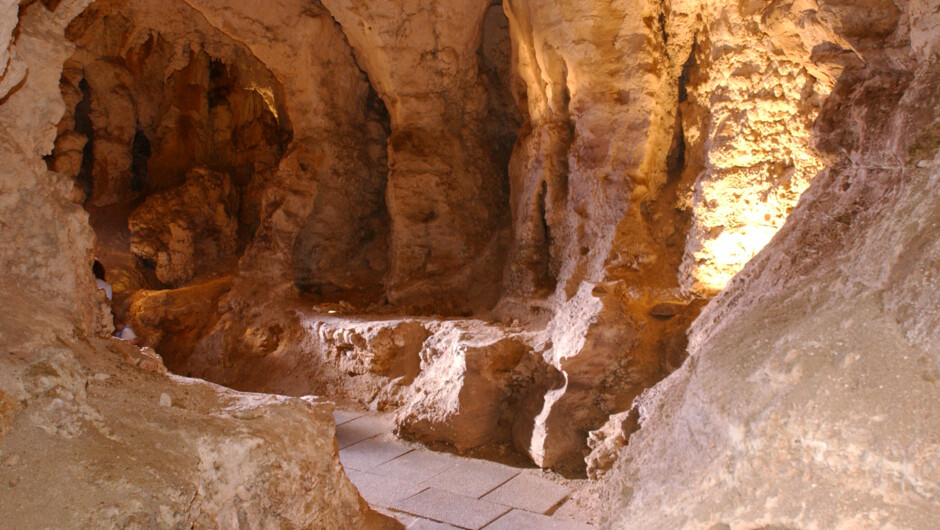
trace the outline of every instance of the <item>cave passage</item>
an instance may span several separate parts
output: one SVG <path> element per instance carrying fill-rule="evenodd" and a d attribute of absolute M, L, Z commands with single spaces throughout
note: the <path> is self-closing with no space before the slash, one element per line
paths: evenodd
<path fill-rule="evenodd" d="M 223 32 L 183 4 L 169 23 L 130 2 L 116 7 L 98 0 L 70 25 L 66 34 L 77 48 L 63 69 L 60 86 L 67 108 L 48 166 L 75 179 L 97 237 L 96 256 L 110 272 L 115 322 L 128 323 L 172 371 L 241 390 L 292 395 L 325 395 L 343 403 L 393 413 L 400 437 L 484 456 L 513 455 L 573 477 L 585 475 L 590 436 L 610 418 L 628 412 L 637 397 L 681 366 L 688 347 L 686 332 L 709 298 L 684 286 L 701 206 L 696 190 L 708 170 L 705 163 L 707 117 L 696 94 L 704 80 L 696 35 L 652 82 L 645 71 L 606 69 L 561 47 L 519 36 L 533 23 L 526 11 L 498 1 L 475 13 L 474 32 L 451 44 L 465 56 L 453 61 L 444 50 L 428 55 L 404 33 L 399 47 L 379 45 L 360 34 L 376 27 L 335 16 L 316 2 L 304 16 L 315 22 L 317 38 L 340 45 L 303 56 L 304 69 L 285 64 Z M 664 15 L 640 28 L 661 47 L 672 46 Z M 404 64 L 429 79 L 423 88 L 401 73 Z M 585 83 L 595 73 L 605 82 Z"/>

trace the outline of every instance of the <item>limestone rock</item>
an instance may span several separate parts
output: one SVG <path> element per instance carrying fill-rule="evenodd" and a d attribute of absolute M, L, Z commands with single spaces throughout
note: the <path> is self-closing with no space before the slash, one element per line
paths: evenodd
<path fill-rule="evenodd" d="M 910 491 L 933 494 L 930 422 L 878 412 L 870 430 L 895 446 L 866 437 L 862 410 L 900 396 L 932 403 L 931 372 L 877 358 L 886 351 L 929 361 L 937 335 L 932 176 L 938 134 L 934 122 L 938 14 L 931 0 L 721 2 L 694 0 L 364 2 L 360 0 L 117 0 L 0 2 L 0 261 L 11 282 L 38 293 L 79 328 L 37 365 L 36 372 L 78 373 L 70 357 L 87 335 L 108 334 L 110 318 L 87 270 L 92 257 L 122 256 L 113 312 L 127 313 L 152 351 L 119 346 L 113 358 L 148 377 L 161 377 L 160 353 L 172 370 L 240 389 L 298 396 L 318 393 L 396 412 L 401 433 L 426 442 L 446 442 L 462 450 L 510 443 L 540 466 L 580 473 L 587 453 L 589 473 L 607 475 L 620 507 L 617 523 L 654 527 L 644 514 L 665 514 L 672 526 L 761 526 L 865 525 L 798 496 L 800 479 L 829 492 L 863 490 L 871 519 L 887 525 Z M 85 424 L 109 417 L 71 374 L 54 394 L 66 405 L 43 412 L 44 426 L 80 441 Z M 20 436 L 22 380 L 40 386 L 41 376 L 9 382 L 0 395 L 0 431 Z M 704 305 L 752 261 L 692 329 L 691 348 L 685 333 Z M 153 401 L 171 411 L 186 400 L 173 390 L 161 390 Z M 910 526 L 932 508 L 911 497 Z M 778 494 L 758 479 L 765 468 L 780 476 Z M 741 485 L 770 499 L 735 498 Z M 686 361 L 680 374 L 636 400 Z M 856 410 L 843 388 L 860 389 Z M 880 483 L 862 489 L 866 472 Z"/>
<path fill-rule="evenodd" d="M 592 452 L 586 457 L 587 471 L 589 477 L 596 479 L 601 477 L 613 467 L 619 456 L 621 451 L 627 444 L 631 435 L 639 428 L 639 410 L 632 407 L 629 411 L 612 415 L 601 428 L 591 432 L 588 439 L 588 446 Z"/>
<path fill-rule="evenodd" d="M 323 2 L 341 26 L 359 62 L 388 108 L 390 119 L 388 187 L 386 197 L 393 222 L 389 242 L 390 271 L 388 297 L 394 303 L 427 307 L 429 298 L 436 298 L 435 311 L 450 312 L 484 308 L 496 302 L 502 266 L 500 247 L 506 226 L 504 173 L 495 164 L 497 153 L 490 147 L 486 123 L 489 105 L 478 54 L 488 1 L 449 2 L 444 6 L 407 2 L 382 5 L 356 0 L 327 0 Z"/>
<path fill-rule="evenodd" d="M 111 339 L 88 339 L 72 333 L 68 319 L 24 292 L 3 290 L 6 298 L 17 301 L 3 306 L 0 332 L 5 337 L 0 382 L 3 409 L 0 437 L 0 508 L 12 526 L 125 526 L 131 524 L 163 526 L 238 526 L 257 529 L 279 524 L 305 528 L 346 528 L 383 527 L 384 519 L 368 509 L 342 471 L 332 433 L 332 407 L 313 398 L 301 399 L 241 394 L 203 382 L 165 375 L 133 359 L 148 355 L 127 343 Z"/>
<path fill-rule="evenodd" d="M 423 324 L 417 321 L 392 322 L 334 327 L 330 326 L 320 326 L 319 335 L 324 344 L 328 344 L 328 355 L 334 358 L 340 369 L 349 374 L 371 373 L 393 379 L 402 378 L 402 384 L 410 384 L 419 373 L 421 360 L 420 355 L 425 341 L 430 334 Z"/>
<path fill-rule="evenodd" d="M 4 86 L 0 91 L 0 161 L 0 216 L 5 220 L 0 229 L 0 264 L 6 272 L 5 282 L 15 285 L 30 285 L 35 292 L 57 306 L 73 312 L 80 327 L 89 332 L 111 329 L 110 317 L 101 312 L 92 277 L 88 273 L 91 267 L 93 233 L 87 222 L 87 214 L 71 200 L 75 197 L 73 182 L 48 171 L 41 157 L 52 150 L 56 124 L 64 111 L 59 84 L 62 65 L 72 50 L 61 36 L 68 21 L 84 8 L 87 2 L 67 2 L 52 13 L 38 2 L 24 7 L 23 15 L 18 21 L 19 33 L 12 62 L 7 67 L 13 71 L 29 74 L 28 81 L 14 89 Z M 11 23 L 5 18 L 1 24 L 5 28 Z M 0 48 L 9 49 L 4 38 Z"/>
<path fill-rule="evenodd" d="M 618 504 L 609 521 L 612 526 L 725 527 L 885 527 L 929 528 L 939 515 L 938 414 L 937 284 L 940 250 L 937 245 L 940 222 L 940 167 L 937 114 L 922 110 L 936 107 L 940 84 L 936 62 L 926 61 L 911 47 L 905 18 L 918 3 L 871 2 L 863 6 L 820 3 L 820 14 L 866 61 L 847 64 L 821 111 L 814 130 L 814 144 L 832 164 L 817 177 L 781 231 L 706 309 L 690 330 L 690 358 L 679 371 L 648 392 L 638 403 L 641 428 L 632 435 L 608 481 L 609 500 Z"/>
<path fill-rule="evenodd" d="M 395 415 L 398 432 L 408 437 L 422 441 L 445 442 L 460 450 L 489 447 L 499 443 L 507 444 L 511 441 L 512 425 L 517 420 L 519 403 L 536 381 L 545 378 L 546 364 L 532 354 L 528 345 L 518 338 L 504 336 L 499 330 L 468 322 L 455 323 L 440 328 L 426 343 L 421 353 L 422 371 L 407 393 L 404 402 Z"/>
<path fill-rule="evenodd" d="M 237 242 L 237 192 L 227 175 L 204 170 L 193 170 L 181 186 L 148 197 L 131 215 L 128 221 L 132 235 L 131 250 L 138 258 L 154 264 L 156 277 L 167 286 L 179 286 L 192 279 L 198 270 L 220 267 L 234 258 Z"/>
<path fill-rule="evenodd" d="M 111 318 L 102 314 L 91 270 L 94 242 L 87 215 L 76 202 L 83 200 L 70 176 L 50 172 L 41 157 L 52 152 L 57 124 L 65 112 L 60 85 L 62 66 L 74 50 L 64 37 L 65 28 L 89 3 L 66 0 L 59 2 L 3 2 L 0 11 L 0 50 L 3 54 L 0 95 L 0 261 L 5 272 L 0 291 L 5 302 L 0 309 L 0 479 L 0 507 L 7 525 L 18 527 L 205 526 L 263 528 L 274 526 L 342 528 L 381 527 L 386 523 L 369 510 L 344 475 L 336 453 L 329 405 L 309 400 L 243 395 L 203 382 L 168 376 L 156 355 L 123 342 L 95 337 L 99 329 L 108 336 Z M 8 55 L 10 30 L 19 27 L 14 56 Z M 20 75 L 12 88 L 5 84 Z"/>
<path fill-rule="evenodd" d="M 272 169 L 278 162 L 291 129 L 283 104 L 283 89 L 271 73 L 245 46 L 212 27 L 184 2 L 161 3 L 120 0 L 102 0 L 95 3 L 68 26 L 68 36 L 77 46 L 63 74 L 63 92 L 69 95 L 67 113 L 60 125 L 60 133 L 72 128 L 86 137 L 85 169 L 73 174 L 88 188 L 90 204 L 100 207 L 125 202 L 144 194 L 179 185 L 193 167 L 205 167 L 230 174 L 237 186 L 246 186 L 255 173 Z M 74 151 L 68 145 L 57 145 L 54 164 L 66 167 Z"/>
<path fill-rule="evenodd" d="M 795 13 L 778 6 L 765 14 L 750 6 L 725 13 L 716 5 L 700 2 L 547 3 L 536 0 L 454 5 L 367 5 L 356 1 L 330 0 L 301 13 L 287 0 L 260 15 L 221 0 L 188 2 L 227 38 L 235 35 L 270 70 L 290 97 L 286 105 L 295 138 L 278 164 L 248 187 L 257 220 L 215 329 L 197 345 L 191 366 L 201 376 L 247 389 L 344 389 L 360 402 L 399 406 L 412 383 L 372 371 L 370 361 L 385 354 L 339 338 L 310 337 L 316 325 L 297 294 L 321 301 L 356 300 L 356 311 L 405 314 L 476 313 L 484 319 L 522 322 L 543 354 L 526 354 L 562 377 L 517 403 L 523 420 L 513 424 L 515 444 L 542 467 L 581 467 L 589 433 L 682 363 L 685 356 L 685 329 L 711 295 L 775 232 L 820 163 L 807 144 L 808 129 L 843 60 L 814 61 L 804 53 L 821 45 L 853 46 L 818 23 L 793 33 Z M 291 34 L 273 34 L 247 22 L 257 15 L 272 27 L 297 18 L 330 54 L 299 57 Z M 341 93 L 287 72 L 291 58 L 305 65 L 303 76 L 336 77 L 352 88 Z M 444 397 L 463 388 L 459 382 L 435 405 L 423 400 L 429 415 L 458 416 Z M 763 38 L 780 50 L 751 52 Z M 356 336 L 364 316 L 345 323 Z M 311 345 L 310 352 L 289 344 L 293 340 Z M 492 314 L 480 311 L 500 299 Z M 714 59 L 712 50 L 734 51 Z M 298 109 L 300 99 L 317 112 Z"/>
<path fill-rule="evenodd" d="M 21 82 L 26 71 L 22 63 L 13 61 L 15 54 L 15 44 L 14 32 L 19 22 L 18 18 L 19 0 L 4 0 L 0 5 L 0 98 L 4 96 Z"/>
<path fill-rule="evenodd" d="M 130 302 L 127 320 L 143 343 L 149 345 L 162 356 L 169 369 L 176 373 L 185 373 L 180 369 L 189 353 L 193 351 L 197 342 L 210 332 L 217 319 L 219 299 L 230 289 L 232 281 L 231 276 L 173 290 L 157 291 L 140 290 L 135 292 Z"/>

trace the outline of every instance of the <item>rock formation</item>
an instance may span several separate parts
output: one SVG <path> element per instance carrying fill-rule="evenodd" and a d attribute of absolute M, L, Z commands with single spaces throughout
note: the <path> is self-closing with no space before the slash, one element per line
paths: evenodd
<path fill-rule="evenodd" d="M 937 341 L 940 191 L 937 133 L 940 122 L 934 109 L 940 92 L 938 10 L 923 3 L 868 2 L 863 6 L 820 2 L 818 11 L 785 4 L 763 13 L 761 22 L 777 29 L 778 43 L 813 43 L 821 24 L 847 48 L 841 54 L 827 48 L 826 55 L 840 55 L 843 69 L 815 124 L 813 143 L 829 163 L 773 240 L 706 309 L 691 329 L 690 358 L 682 368 L 639 399 L 631 436 L 607 482 L 609 497 L 618 505 L 609 520 L 613 527 L 776 527 L 929 528 L 940 514 L 938 451 L 937 378 L 940 356 Z M 598 465 L 611 459 L 597 454 Z"/>
<path fill-rule="evenodd" d="M 345 476 L 337 456 L 330 405 L 318 400 L 240 394 L 208 383 L 168 375 L 158 354 L 110 338 L 110 315 L 102 292 L 95 290 L 91 269 L 94 236 L 82 206 L 84 192 L 70 176 L 49 171 L 41 158 L 52 151 L 59 119 L 65 112 L 58 78 L 73 49 L 64 36 L 65 28 L 88 2 L 22 3 L 2 20 L 5 67 L 0 103 L 2 174 L 0 178 L 4 280 L 0 284 L 0 334 L 3 338 L 0 366 L 0 505 L 6 524 L 16 527 L 144 526 L 354 528 L 387 526 L 385 518 L 371 511 Z M 6 1 L 0 13 L 8 14 Z"/>
<path fill-rule="evenodd" d="M 179 187 L 149 196 L 127 219 L 131 235 L 130 251 L 141 260 L 154 264 L 155 275 L 164 285 L 177 286 L 192 280 L 198 269 L 219 269 L 232 260 L 237 246 L 237 215 L 238 196 L 230 178 L 224 174 L 206 171 L 194 170 Z"/>
<path fill-rule="evenodd" d="M 401 437 L 465 451 L 512 448 L 541 467 L 604 478 L 611 525 L 634 527 L 924 527 L 937 518 L 937 328 L 937 122 L 939 10 L 932 0 L 783 0 L 722 2 L 694 0 L 364 2 L 359 0 L 0 0 L 0 263 L 7 272 L 3 293 L 35 305 L 33 318 L 8 311 L 3 334 L 35 329 L 38 338 L 9 341 L 11 375 L 0 380 L 0 451 L 31 443 L 23 425 L 35 418 L 49 431 L 39 444 L 92 452 L 82 433 L 114 441 L 176 421 L 174 463 L 212 462 L 233 451 L 240 467 L 268 469 L 233 494 L 228 487 L 241 469 L 167 472 L 197 496 L 151 499 L 96 513 L 78 525 L 136 513 L 149 523 L 327 526 L 371 518 L 337 468 L 325 406 L 310 394 L 393 413 Z M 148 351 L 109 341 L 112 314 L 135 327 Z M 89 274 L 93 257 L 103 261 L 115 289 L 111 310 Z M 164 365 L 180 376 L 197 377 L 238 390 L 295 397 L 254 397 L 158 373 Z M 141 473 L 126 480 L 127 491 L 168 487 Z M 53 387 L 65 406 L 58 424 L 44 400 Z M 121 402 L 131 385 L 143 385 L 139 404 Z M 322 484 L 333 484 L 344 493 L 325 505 Z M 17 483 L 18 462 L 42 465 L 21 455 L 5 471 Z M 41 385 L 34 375 L 48 364 L 57 375 Z M 117 421 L 124 415 L 155 417 L 145 425 Z M 115 453 L 133 456 L 141 449 L 120 441 Z"/>
<path fill-rule="evenodd" d="M 88 338 L 75 329 L 72 319 L 22 290 L 3 291 L 3 296 L 14 303 L 5 304 L 1 313 L 4 344 L 0 364 L 0 506 L 10 527 L 75 527 L 108 526 L 268 528 L 276 525 L 303 528 L 352 528 L 381 527 L 386 523 L 366 505 L 342 471 L 333 437 L 332 405 L 314 399 L 242 394 L 204 382 L 167 375 L 159 356 L 115 339 Z"/>

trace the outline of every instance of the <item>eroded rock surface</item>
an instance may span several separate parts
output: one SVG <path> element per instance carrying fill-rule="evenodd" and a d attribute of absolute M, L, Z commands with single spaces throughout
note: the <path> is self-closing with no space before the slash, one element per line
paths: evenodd
<path fill-rule="evenodd" d="M 680 508 L 662 508 L 681 523 L 685 507 L 702 505 L 695 493 L 716 486 L 716 507 L 735 488 L 720 485 L 725 468 L 670 467 L 686 448 L 706 460 L 761 469 L 801 462 L 781 483 L 818 476 L 834 491 L 838 473 L 860 476 L 859 457 L 829 458 L 825 425 L 854 417 L 838 397 L 812 398 L 807 388 L 831 392 L 822 375 L 852 386 L 851 365 L 829 371 L 788 352 L 840 351 L 848 339 L 826 325 L 850 317 L 840 307 L 856 304 L 883 334 L 858 336 L 901 352 L 930 351 L 936 328 L 930 214 L 900 211 L 933 192 L 929 175 L 938 137 L 929 112 L 937 64 L 937 10 L 931 1 L 716 2 L 705 0 L 426 2 L 172 0 L 100 0 L 96 2 L 26 2 L 0 23 L 0 76 L 3 157 L 17 168 L 2 180 L 4 211 L 36 211 L 35 216 L 11 215 L 0 228 L 1 259 L 14 281 L 30 281 L 52 302 L 72 311 L 88 333 L 109 331 L 107 306 L 85 272 L 94 247 L 80 204 L 88 208 L 106 251 L 98 253 L 124 285 L 114 312 L 131 320 L 174 370 L 244 390 L 294 395 L 325 394 L 394 413 L 401 435 L 466 451 L 509 444 L 541 466 L 581 473 L 586 453 L 591 474 L 608 472 L 615 491 L 626 477 L 638 484 L 619 521 L 632 524 L 678 498 Z M 749 497 L 735 516 L 718 507 L 701 524 L 811 526 L 814 515 L 759 519 L 757 501 Z M 876 273 L 863 272 L 852 240 L 898 240 L 906 256 Z M 690 349 L 686 332 L 703 307 L 790 219 L 791 226 L 694 326 Z M 816 460 L 779 457 L 800 451 L 775 439 L 785 424 L 799 434 L 809 429 L 802 418 L 822 425 L 806 442 Z M 774 416 L 777 399 L 796 408 L 812 401 L 819 408 L 798 418 Z M 871 380 L 909 373 L 871 360 Z M 920 459 L 931 451 L 907 434 L 897 440 Z M 647 454 L 665 454 L 656 477 L 646 474 Z M 766 512 L 798 506 L 798 497 L 782 495 Z M 740 406 L 721 392 L 733 386 L 742 396 L 760 395 Z M 641 400 L 636 398 L 681 366 L 683 372 Z M 897 346 L 889 318 L 891 313 L 909 341 Z M 892 489 L 881 501 L 889 515 L 899 504 Z M 931 480 L 915 478 L 913 490 L 931 492 Z M 668 416 L 656 430 L 649 418 L 670 407 Z M 826 163 L 816 190 L 796 205 Z M 730 425 L 726 436 L 697 425 Z M 873 242 L 871 256 L 897 255 Z M 656 496 L 681 482 L 689 491 Z M 786 336 L 801 344 L 781 353 Z M 2 397 L 0 411 L 19 406 Z M 820 318 L 806 321 L 797 308 Z"/>
<path fill-rule="evenodd" d="M 224 174 L 202 170 L 195 170 L 187 176 L 185 183 L 176 188 L 149 196 L 129 217 L 128 223 L 132 236 L 129 250 L 140 259 L 153 262 L 158 281 L 170 286 L 178 286 L 192 279 L 198 270 L 224 270 L 235 256 L 238 229 L 237 216 L 238 194 L 229 177 Z"/>
<path fill-rule="evenodd" d="M 343 472 L 333 435 L 332 405 L 313 399 L 241 394 L 205 382 L 168 375 L 159 358 L 118 339 L 90 339 L 75 331 L 68 319 L 24 292 L 3 290 L 4 297 L 18 302 L 3 305 L 1 332 L 4 338 L 0 375 L 0 508 L 11 526 L 200 526 L 260 528 L 286 525 L 299 528 L 349 528 L 382 527 L 384 520 L 369 510 Z"/>
<path fill-rule="evenodd" d="M 75 50 L 64 37 L 65 28 L 89 2 L 67 1 L 2 3 L 0 25 L 3 85 L 0 94 L 0 219 L 0 256 L 6 274 L 0 284 L 0 337 L 0 508 L 9 527 L 67 527 L 132 526 L 352 528 L 383 527 L 387 521 L 371 512 L 345 477 L 337 456 L 330 405 L 317 400 L 241 394 L 201 381 L 169 376 L 157 353 L 110 338 L 111 314 L 103 292 L 97 291 L 91 271 L 95 238 L 81 205 L 86 193 L 71 176 L 50 171 L 42 156 L 52 153 L 58 123 L 66 111 L 60 81 L 63 65 Z"/>
<path fill-rule="evenodd" d="M 936 16 L 932 38 L 911 30 L 922 3 L 868 2 L 864 6 L 820 3 L 818 12 L 802 12 L 799 16 L 823 20 L 854 49 L 815 126 L 814 143 L 832 164 L 818 177 L 777 236 L 708 307 L 692 327 L 689 362 L 638 402 L 640 429 L 632 435 L 607 483 L 611 501 L 619 503 L 610 520 L 611 526 L 726 527 L 930 527 L 940 514 L 936 499 L 939 486 L 937 376 L 940 359 L 936 338 L 940 219 L 940 166 L 937 113 L 933 112 L 940 86 Z"/>
<path fill-rule="evenodd" d="M 491 398 L 524 419 L 511 426 L 513 444 L 542 467 L 581 469 L 589 432 L 630 407 L 634 398 L 678 367 L 686 356 L 685 330 L 704 304 L 776 232 L 822 162 L 808 145 L 809 128 L 854 48 L 827 24 L 780 6 L 726 6 L 705 2 L 548 3 L 535 0 L 429 5 L 328 0 L 305 9 L 285 0 L 259 15 L 231 2 L 200 0 L 173 8 L 199 12 L 192 24 L 207 57 L 223 57 L 264 63 L 282 129 L 289 122 L 292 136 L 275 168 L 266 163 L 240 188 L 239 233 L 244 246 L 230 292 L 221 296 L 214 328 L 178 355 L 187 372 L 240 388 L 293 393 L 329 388 L 363 403 L 402 407 L 409 392 L 425 396 L 399 415 L 402 432 L 466 447 L 492 439 L 490 423 L 470 421 L 480 412 L 464 398 L 474 377 L 457 376 L 428 390 L 432 360 L 423 358 L 413 378 L 362 368 L 367 384 L 344 382 L 354 360 L 384 357 L 380 342 L 354 346 L 354 357 L 321 353 L 348 342 L 320 336 L 303 322 L 314 308 L 335 304 L 353 318 L 330 325 L 356 331 L 362 321 L 459 314 L 511 341 L 522 340 L 525 363 L 544 367 L 513 399 Z M 214 93 L 203 80 L 212 61 L 191 59 L 176 75 L 192 81 L 195 93 Z M 452 339 L 435 324 L 421 352 L 440 342 L 454 352 L 471 351 L 475 338 Z M 135 26 L 172 26 L 150 19 L 155 7 L 140 1 L 126 15 Z M 443 428 L 410 429 L 412 425 L 464 423 L 481 427 L 464 442 Z M 447 353 L 448 373 L 468 365 L 464 354 Z M 192 120 L 207 132 L 215 125 L 203 108 Z M 322 53 L 298 53 L 303 32 Z M 273 33 L 264 29 L 289 22 L 299 33 Z M 522 332 L 499 330 L 517 320 Z M 302 79 L 294 75 L 293 65 L 304 64 Z M 250 23 L 257 15 L 267 26 Z"/>

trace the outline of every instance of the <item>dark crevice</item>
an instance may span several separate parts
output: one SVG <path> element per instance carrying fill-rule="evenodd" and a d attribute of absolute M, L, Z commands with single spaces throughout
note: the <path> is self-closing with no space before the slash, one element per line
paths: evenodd
<path fill-rule="evenodd" d="M 87 139 L 83 148 L 81 165 L 76 180 L 85 192 L 86 201 L 91 198 L 94 187 L 93 169 L 94 165 L 94 148 L 95 132 L 91 117 L 91 89 L 86 79 L 82 78 L 78 85 L 82 98 L 75 106 L 74 115 L 74 126 L 77 133 L 84 135 Z"/>
<path fill-rule="evenodd" d="M 493 143 L 493 156 L 500 170 L 506 171 L 523 119 L 512 96 L 510 63 L 511 59 L 511 38 L 509 32 L 509 21 L 502 9 L 501 3 L 493 3 L 484 16 L 481 43 L 477 52 L 481 74 L 486 85 L 488 102 L 487 131 Z M 506 192 L 508 195 L 508 170 L 506 177 Z"/>
<path fill-rule="evenodd" d="M 133 139 L 132 148 L 132 159 L 130 183 L 130 187 L 133 192 L 142 192 L 146 187 L 148 179 L 148 164 L 151 153 L 151 143 L 149 139 L 142 129 L 139 121 L 137 125 L 137 130 Z"/>
<path fill-rule="evenodd" d="M 696 61 L 695 57 L 697 48 L 697 39 L 694 39 L 692 45 L 689 56 L 683 66 L 678 82 L 678 101 L 680 104 L 686 102 L 688 99 L 687 85 L 690 79 L 691 70 L 696 66 Z"/>
<path fill-rule="evenodd" d="M 537 260 L 535 264 L 536 270 L 536 288 L 547 293 L 554 290 L 557 280 L 557 270 L 553 270 L 551 266 L 550 251 L 552 244 L 552 239 L 551 230 L 547 220 L 546 201 L 548 190 L 547 182 L 543 181 L 539 186 L 539 190 L 537 204 L 538 209 L 537 214 L 541 224 L 543 243 L 541 255 L 537 256 Z"/>
<path fill-rule="evenodd" d="M 677 81 L 677 105 L 675 129 L 673 143 L 667 158 L 667 181 L 675 181 L 681 178 L 686 165 L 686 152 L 687 146 L 685 140 L 682 108 L 684 103 L 688 101 L 688 91 L 687 86 L 690 80 L 692 70 L 696 65 L 695 55 L 697 46 L 697 42 L 693 40 L 689 55 L 683 66 L 681 73 Z"/>
<path fill-rule="evenodd" d="M 658 20 L 660 27 L 662 40 L 664 44 L 668 44 L 668 35 L 666 29 L 666 17 L 664 12 L 660 12 L 659 17 L 658 15 Z"/>
<path fill-rule="evenodd" d="M 673 145 L 667 157 L 667 174 L 669 180 L 680 178 L 686 164 L 686 146 L 682 121 L 682 114 L 681 110 L 677 112 L 677 120 Z"/>

